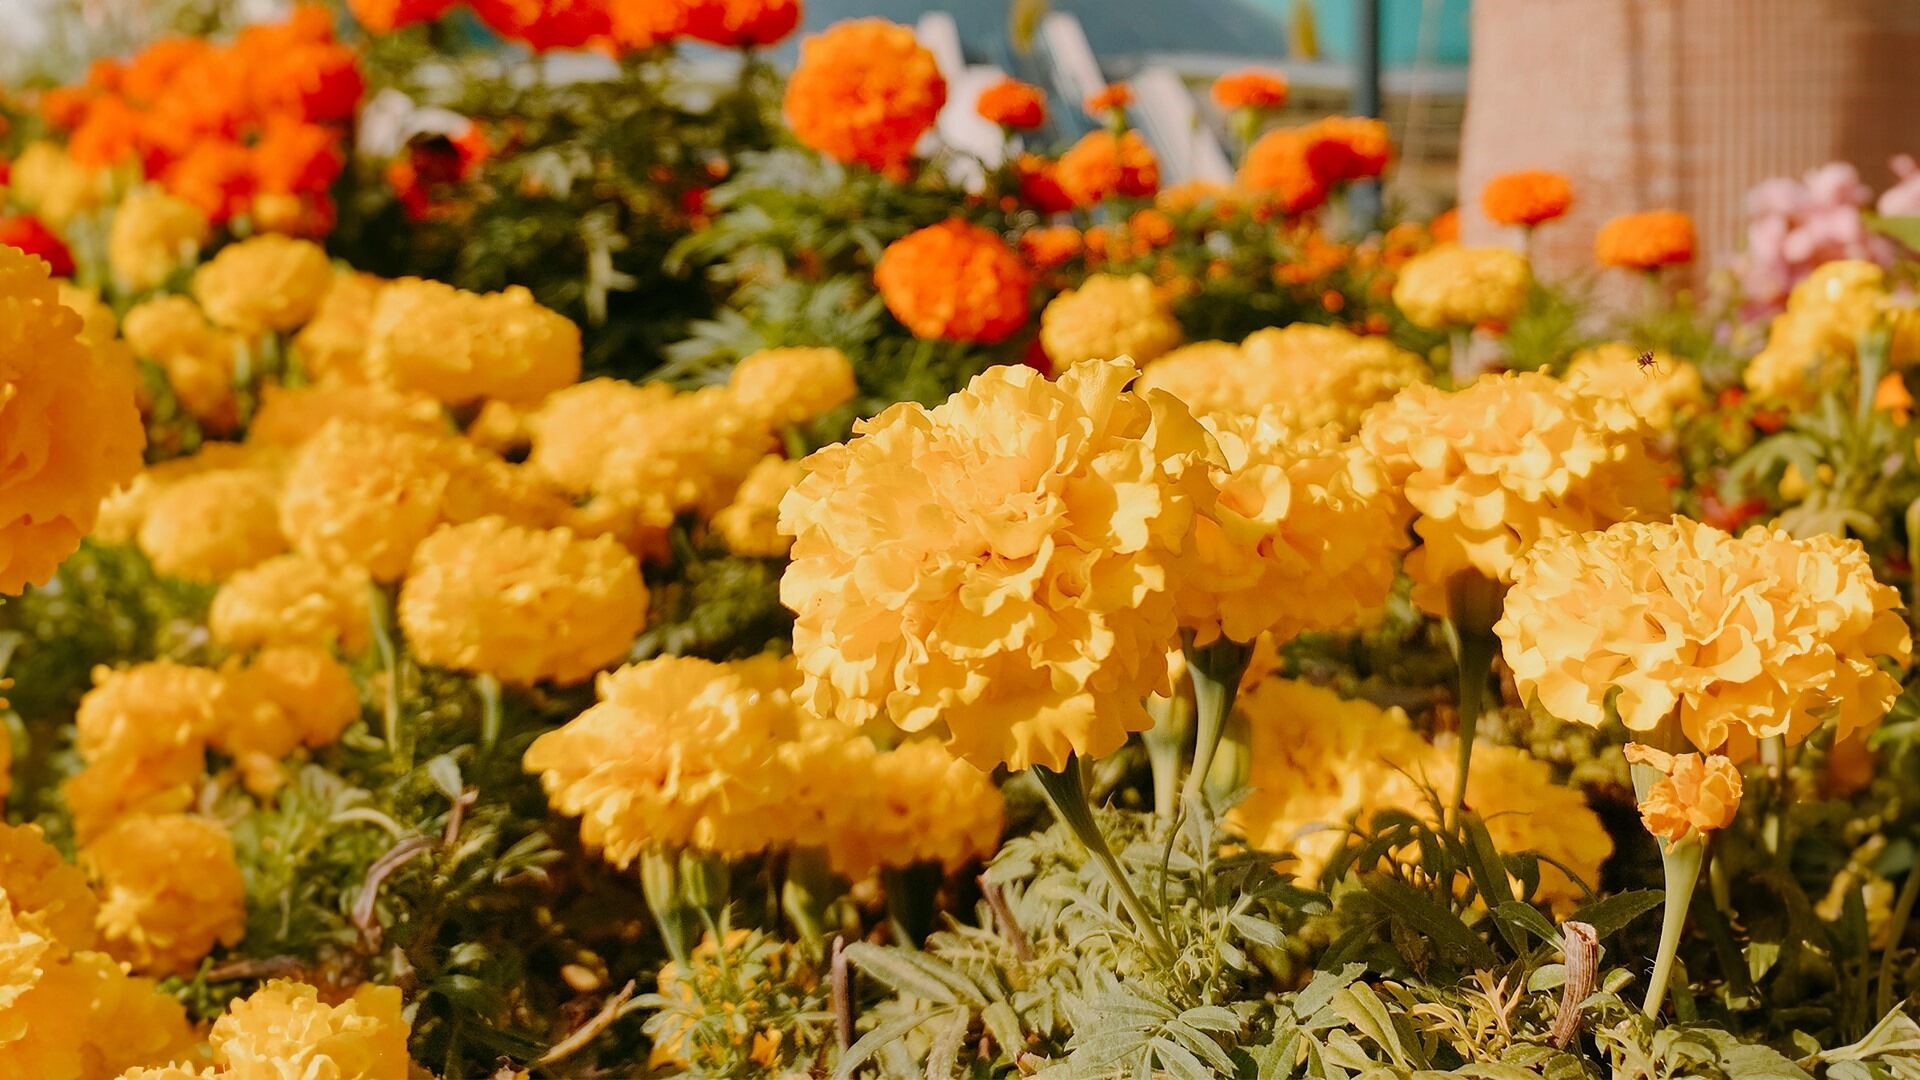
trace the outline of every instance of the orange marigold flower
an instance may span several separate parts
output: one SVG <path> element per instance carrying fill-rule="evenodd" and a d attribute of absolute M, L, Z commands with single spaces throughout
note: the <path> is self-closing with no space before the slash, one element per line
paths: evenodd
<path fill-rule="evenodd" d="M 1243 188 L 1270 196 L 1281 211 L 1291 215 L 1303 214 L 1324 205 L 1328 194 L 1327 178 L 1314 169 L 1309 152 L 1313 142 L 1303 129 L 1275 129 L 1261 136 L 1248 150 L 1237 174 L 1237 183 Z"/>
<path fill-rule="evenodd" d="M 1303 130 L 1309 141 L 1307 156 L 1313 171 L 1331 183 L 1342 183 L 1382 176 L 1391 160 L 1392 144 L 1386 124 L 1380 120 L 1362 117 L 1327 117 L 1306 126 Z"/>
<path fill-rule="evenodd" d="M 1021 201 L 1031 208 L 1043 214 L 1051 215 L 1073 209 L 1074 203 L 1060 183 L 1058 163 L 1032 154 L 1022 154 L 1014 163 L 1014 173 L 1019 185 Z"/>
<path fill-rule="evenodd" d="M 1563 216 L 1572 205 L 1571 183 L 1565 175 L 1551 171 L 1531 170 L 1501 174 L 1490 179 L 1482 190 L 1482 207 L 1488 218 L 1497 224 L 1532 227 Z"/>
<path fill-rule="evenodd" d="M 1649 765 L 1664 775 L 1652 785 L 1639 805 L 1644 825 L 1652 835 L 1672 845 L 1688 837 L 1724 829 L 1734 820 L 1742 797 L 1742 775 L 1727 756 L 1719 754 L 1702 755 L 1697 753 L 1670 754 L 1639 743 L 1628 743 L 1623 750 L 1629 763 Z"/>
<path fill-rule="evenodd" d="M 1109 84 L 1086 98 L 1083 104 L 1084 111 L 1092 116 L 1099 117 L 1111 111 L 1124 110 L 1134 102 L 1134 95 L 1129 85 L 1123 81 Z"/>
<path fill-rule="evenodd" d="M 1031 274 L 996 232 L 955 219 L 915 231 L 889 245 L 876 266 L 875 281 L 889 310 L 919 338 L 989 343 L 1003 340 L 1027 322 Z"/>
<path fill-rule="evenodd" d="M 267 192 L 287 194 L 324 194 L 340 173 L 345 162 L 339 134 L 331 127 L 288 118 L 270 119 L 252 150 L 252 169 L 259 188 Z"/>
<path fill-rule="evenodd" d="M 580 47 L 611 32 L 611 22 L 607 7 L 598 0 L 469 0 L 469 8 L 488 26 L 503 36 L 520 41 L 537 51 Z"/>
<path fill-rule="evenodd" d="M 699 40 L 727 48 L 762 47 L 777 43 L 792 33 L 798 24 L 802 13 L 800 0 L 700 0 L 691 6 L 687 19 L 687 34 Z M 668 7 L 681 0 L 670 0 Z"/>
<path fill-rule="evenodd" d="M 1137 211 L 1129 217 L 1127 224 L 1128 236 L 1138 253 L 1169 245 L 1175 239 L 1175 226 L 1171 218 L 1159 210 L 1148 208 Z"/>
<path fill-rule="evenodd" d="M 1057 161 L 1057 177 L 1061 188 L 1077 207 L 1091 207 L 1114 195 L 1132 198 L 1151 197 L 1159 187 L 1159 165 L 1154 153 L 1137 132 L 1129 131 L 1119 135 L 1103 130 L 1085 135 Z"/>
<path fill-rule="evenodd" d="M 437 20 L 452 7 L 453 0 L 348 0 L 348 7 L 362 26 L 373 33 L 384 34 L 413 24 Z"/>
<path fill-rule="evenodd" d="M 1033 268 L 1040 271 L 1050 270 L 1062 265 L 1083 251 L 1082 233 L 1071 225 L 1054 225 L 1026 231 L 1019 238 L 1021 254 Z"/>
<path fill-rule="evenodd" d="M 1018 130 L 1031 130 L 1041 127 L 1047 121 L 1044 94 L 1036 86 L 1008 77 L 983 90 L 976 101 L 976 110 L 985 119 L 1006 128 Z"/>
<path fill-rule="evenodd" d="M 197 143 L 182 157 L 167 168 L 161 178 L 165 187 L 177 196 L 198 208 L 212 222 L 221 224 L 250 206 L 256 183 L 253 157 L 248 149 L 235 142 L 214 139 Z"/>
<path fill-rule="evenodd" d="M 801 42 L 800 59 L 789 80 L 783 105 L 789 125 L 798 141 L 838 161 L 864 164 L 877 170 L 900 169 L 912 156 L 916 142 L 932 127 L 948 91 L 933 54 L 919 44 L 910 28 L 881 19 L 857 19 L 840 23 Z"/>
<path fill-rule="evenodd" d="M 1286 77 L 1280 72 L 1254 68 L 1223 74 L 1213 82 L 1211 89 L 1212 98 L 1222 109 L 1231 110 L 1245 108 L 1264 109 L 1281 107 L 1287 99 L 1289 87 Z"/>
<path fill-rule="evenodd" d="M 1655 210 L 1618 216 L 1604 224 L 1595 237 L 1595 256 L 1602 266 L 1638 270 L 1650 270 L 1691 262 L 1695 254 L 1696 240 L 1694 223 L 1688 214 L 1673 210 Z"/>
<path fill-rule="evenodd" d="M 1457 243 L 1460 235 L 1460 216 L 1457 208 L 1450 208 L 1435 217 L 1429 226 L 1429 232 L 1435 244 Z"/>
<path fill-rule="evenodd" d="M 693 5 L 686 0 L 607 0 L 612 41 L 623 49 L 645 49 L 671 42 L 687 33 Z"/>

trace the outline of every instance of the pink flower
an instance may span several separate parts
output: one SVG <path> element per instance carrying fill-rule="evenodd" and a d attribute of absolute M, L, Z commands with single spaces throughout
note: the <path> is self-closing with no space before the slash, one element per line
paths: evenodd
<path fill-rule="evenodd" d="M 1861 211 L 1873 202 L 1873 194 L 1852 164 L 1835 162 L 1812 169 L 1799 179 L 1773 178 L 1756 185 L 1746 197 L 1749 220 L 1746 252 L 1735 265 L 1745 298 L 1745 315 L 1758 318 L 1779 312 L 1793 286 L 1821 263 L 1842 259 L 1867 259 L 1887 266 L 1895 259 L 1898 250 L 1891 242 L 1868 231 Z M 1920 208 L 1920 178 L 1901 197 Z M 1909 172 L 1920 172 L 1908 161 Z"/>
<path fill-rule="evenodd" d="M 1880 196 L 1876 208 L 1882 216 L 1909 216 L 1920 215 L 1920 167 L 1911 156 L 1901 155 L 1891 159 L 1891 167 L 1899 178 L 1896 183 Z"/>

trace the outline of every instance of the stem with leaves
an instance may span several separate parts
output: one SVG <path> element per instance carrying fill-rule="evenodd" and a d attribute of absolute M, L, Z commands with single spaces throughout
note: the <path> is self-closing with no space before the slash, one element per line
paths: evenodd
<path fill-rule="evenodd" d="M 1459 720 L 1455 786 L 1448 806 L 1456 819 L 1464 803 L 1472 755 L 1479 722 L 1487 707 L 1487 690 L 1499 644 L 1492 628 L 1500 616 L 1506 587 L 1472 569 L 1455 573 L 1447 582 L 1449 625 L 1454 643 L 1459 677 Z"/>
<path fill-rule="evenodd" d="M 1162 962 L 1172 963 L 1173 952 L 1163 932 L 1129 882 L 1120 863 L 1100 830 L 1087 797 L 1078 755 L 1069 754 L 1061 771 L 1056 771 L 1035 763 L 1032 770 L 1052 805 L 1057 818 L 1073 832 L 1105 875 L 1150 948 Z"/>

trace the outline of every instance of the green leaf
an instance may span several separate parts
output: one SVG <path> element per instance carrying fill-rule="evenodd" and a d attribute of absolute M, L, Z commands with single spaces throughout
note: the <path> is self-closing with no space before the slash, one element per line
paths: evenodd
<path fill-rule="evenodd" d="M 920 998 L 932 1004 L 985 1006 L 976 989 L 961 977 L 923 955 L 861 942 L 847 948 L 848 959 L 860 970 L 880 980 L 900 993 Z"/>
<path fill-rule="evenodd" d="M 1545 945 L 1557 947 L 1561 944 L 1561 935 L 1555 926 L 1537 909 L 1530 904 L 1517 901 L 1509 901 L 1499 905 L 1493 912 L 1496 923 L 1504 927 L 1511 926 L 1515 934 L 1530 933 Z M 1530 950 L 1520 944 L 1515 944 L 1515 951 L 1523 955 Z"/>
<path fill-rule="evenodd" d="M 1920 252 L 1920 216 L 1900 216 L 1863 213 L 1862 219 L 1867 228 L 1896 241 L 1912 252 Z"/>
<path fill-rule="evenodd" d="M 1301 1021 L 1309 1020 L 1329 1004 L 1337 993 L 1360 977 L 1366 969 L 1364 964 L 1352 963 L 1344 966 L 1338 973 L 1321 971 L 1296 995 L 1292 1004 L 1293 1015 Z"/>
<path fill-rule="evenodd" d="M 1411 930 L 1435 943 L 1463 955 L 1469 963 L 1479 967 L 1491 967 L 1496 961 L 1491 948 L 1453 912 L 1419 890 L 1397 879 L 1381 878 L 1370 883 L 1368 893 Z"/>
<path fill-rule="evenodd" d="M 1585 922 L 1593 926 L 1597 939 L 1603 940 L 1622 929 L 1639 917 L 1659 906 L 1664 901 L 1664 894 L 1661 890 L 1646 889 L 1622 892 L 1582 906 L 1571 917 L 1572 921 Z"/>
<path fill-rule="evenodd" d="M 850 1046 L 843 1056 L 835 1073 L 836 1080 L 847 1080 L 853 1076 L 858 1067 L 893 1042 L 903 1038 L 932 1017 L 922 1013 L 913 1013 L 890 1019 L 878 1025 Z"/>

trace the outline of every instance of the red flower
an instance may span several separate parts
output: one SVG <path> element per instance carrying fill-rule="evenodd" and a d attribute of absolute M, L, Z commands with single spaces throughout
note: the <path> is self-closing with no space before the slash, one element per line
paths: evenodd
<path fill-rule="evenodd" d="M 75 267 L 71 252 L 61 238 L 36 217 L 23 213 L 0 217 L 0 245 L 6 245 L 43 259 L 56 277 L 67 277 L 73 274 Z"/>

